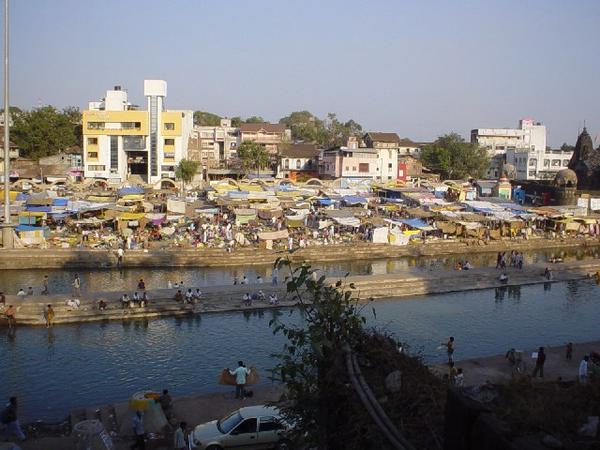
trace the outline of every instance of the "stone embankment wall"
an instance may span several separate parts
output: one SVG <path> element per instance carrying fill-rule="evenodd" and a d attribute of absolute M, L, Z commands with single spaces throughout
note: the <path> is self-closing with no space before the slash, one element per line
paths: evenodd
<path fill-rule="evenodd" d="M 244 311 L 292 306 L 295 304 L 295 298 L 287 293 L 284 285 L 272 286 L 264 282 L 263 284 L 212 286 L 202 288 L 203 294 L 202 299 L 195 305 L 183 305 L 174 301 L 175 289 L 165 289 L 149 291 L 150 304 L 145 308 L 122 309 L 119 299 L 124 292 L 114 291 L 87 293 L 81 299 L 81 308 L 68 308 L 65 303 L 70 295 L 41 296 L 20 298 L 13 295 L 7 296 L 6 302 L 17 307 L 17 322 L 26 325 L 44 325 L 43 311 L 46 304 L 53 304 L 56 312 L 55 323 L 82 322 L 108 320 L 123 320 L 233 311 Z M 498 271 L 492 268 L 483 268 L 465 271 L 440 270 L 398 274 L 354 276 L 344 278 L 343 288 L 349 289 L 351 283 L 355 286 L 354 295 L 362 301 L 367 301 L 371 298 L 398 298 L 450 292 L 543 283 L 550 282 L 543 277 L 543 266 L 530 266 L 521 270 L 513 268 L 509 269 L 509 283 L 503 284 L 498 281 Z M 586 279 L 600 270 L 600 260 L 594 259 L 583 260 L 553 265 L 554 275 L 552 282 Z M 250 307 L 242 305 L 242 298 L 245 293 L 254 293 L 262 290 L 267 297 L 272 293 L 276 293 L 281 302 L 277 305 L 271 305 L 266 301 L 257 301 Z M 101 299 L 110 305 L 106 311 L 99 311 L 96 304 Z M 334 284 L 340 279 L 329 278 L 325 283 Z"/>
<path fill-rule="evenodd" d="M 452 241 L 433 241 L 429 243 L 399 246 L 358 242 L 358 243 L 311 247 L 291 252 L 251 248 L 241 248 L 229 253 L 221 249 L 210 248 L 206 249 L 175 248 L 156 250 L 141 250 L 127 251 L 124 260 L 124 267 L 180 267 L 184 266 L 205 267 L 217 267 L 272 264 L 278 257 L 288 257 L 294 262 L 327 262 L 392 258 L 481 253 L 516 250 L 521 251 L 531 251 L 556 248 L 564 249 L 575 248 L 584 248 L 600 246 L 600 239 L 557 239 L 533 238 L 528 240 L 507 240 L 486 242 L 474 240 Z M 30 249 L 0 250 L 0 269 L 75 268 L 115 267 L 117 260 L 115 251 L 83 249 Z"/>

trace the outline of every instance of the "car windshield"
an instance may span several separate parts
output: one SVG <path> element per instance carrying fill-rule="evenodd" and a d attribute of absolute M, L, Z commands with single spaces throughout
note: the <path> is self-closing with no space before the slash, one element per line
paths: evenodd
<path fill-rule="evenodd" d="M 235 411 L 225 418 L 221 419 L 217 422 L 217 427 L 221 433 L 226 434 L 228 433 L 243 420 L 239 412 L 240 411 Z"/>

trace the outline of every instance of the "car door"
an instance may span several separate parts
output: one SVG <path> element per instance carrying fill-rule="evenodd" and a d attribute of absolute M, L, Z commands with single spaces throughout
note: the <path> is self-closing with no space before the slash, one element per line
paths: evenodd
<path fill-rule="evenodd" d="M 259 424 L 257 440 L 260 449 L 266 449 L 275 447 L 275 446 L 280 439 L 280 434 L 285 430 L 285 426 L 275 417 L 271 416 L 261 416 L 259 419 Z"/>
<path fill-rule="evenodd" d="M 244 420 L 233 429 L 229 433 L 222 441 L 224 447 L 228 449 L 230 448 L 235 449 L 255 449 L 260 448 L 257 442 L 257 425 L 258 423 L 257 418 L 249 418 Z"/>

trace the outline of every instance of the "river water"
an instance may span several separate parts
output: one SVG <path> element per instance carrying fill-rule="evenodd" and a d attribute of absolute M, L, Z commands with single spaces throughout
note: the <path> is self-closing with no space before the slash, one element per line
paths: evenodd
<path fill-rule="evenodd" d="M 262 376 L 262 383 L 268 383 L 268 370 L 276 363 L 271 355 L 281 349 L 284 339 L 269 330 L 269 320 L 276 316 L 287 322 L 300 323 L 301 319 L 295 310 L 213 314 L 192 318 L 166 318 L 147 321 L 97 323 L 58 326 L 54 329 L 36 328 L 18 328 L 14 334 L 0 328 L 0 398 L 16 394 L 20 400 L 22 420 L 62 420 L 73 408 L 95 406 L 127 400 L 130 395 L 139 390 L 169 388 L 173 395 L 214 392 L 229 389 L 217 384 L 218 372 L 225 367 L 234 367 L 239 359 L 257 367 Z M 597 322 L 600 311 L 600 288 L 589 280 L 514 288 L 494 289 L 373 302 L 364 311 L 370 325 L 389 331 L 429 362 L 443 361 L 445 354 L 436 348 L 452 334 L 456 339 L 456 359 L 499 354 L 511 347 L 527 349 L 539 346 L 563 345 L 567 341 L 580 342 L 600 339 L 600 329 Z"/>
<path fill-rule="evenodd" d="M 71 284 L 76 273 L 80 275 L 82 291 L 121 291 L 135 288 L 140 278 L 144 279 L 147 290 L 166 288 L 168 280 L 173 283 L 183 281 L 186 286 L 210 286 L 231 284 L 236 276 L 240 278 L 245 274 L 251 282 L 259 275 L 269 282 L 272 268 L 269 264 L 260 266 L 199 268 L 194 267 L 172 268 L 127 268 L 123 270 L 106 268 L 71 270 L 59 269 L 37 270 L 0 270 L 0 292 L 16 294 L 21 287 L 26 291 L 30 285 L 36 294 L 41 293 L 44 274 L 49 276 L 49 287 L 52 294 L 71 293 Z M 351 275 L 386 274 L 432 270 L 442 267 L 451 268 L 458 262 L 467 260 L 476 267 L 495 266 L 497 255 L 488 253 L 421 258 L 407 257 L 395 259 L 365 260 L 352 260 L 341 262 L 312 265 L 330 276 L 342 276 L 347 273 Z M 565 251 L 547 250 L 525 253 L 525 265 L 539 263 L 552 256 L 560 256 L 567 260 L 597 257 L 598 249 L 572 249 Z"/>

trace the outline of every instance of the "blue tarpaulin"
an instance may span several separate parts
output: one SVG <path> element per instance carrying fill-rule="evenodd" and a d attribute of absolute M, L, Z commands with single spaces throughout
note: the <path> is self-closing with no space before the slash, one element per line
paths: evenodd
<path fill-rule="evenodd" d="M 36 212 L 47 212 L 47 213 L 51 212 L 51 206 L 42 206 L 26 205 L 26 209 L 27 211 Z"/>
<path fill-rule="evenodd" d="M 415 219 L 398 219 L 398 221 L 407 225 L 413 228 L 426 230 L 430 230 L 433 228 L 421 219 L 413 218 Z"/>
<path fill-rule="evenodd" d="M 54 207 L 55 206 L 64 206 L 66 207 L 68 203 L 68 199 L 66 198 L 54 198 L 52 203 Z"/>
<path fill-rule="evenodd" d="M 342 200 L 346 205 L 367 204 L 368 202 L 366 198 L 358 196 L 350 195 L 346 196 L 343 196 Z"/>
<path fill-rule="evenodd" d="M 131 195 L 140 194 L 144 194 L 144 189 L 138 186 L 134 186 L 130 187 L 126 187 L 120 188 L 117 192 L 119 196 Z"/>
<path fill-rule="evenodd" d="M 320 205 L 327 206 L 331 205 L 333 202 L 331 198 L 324 197 L 326 198 L 318 198 L 317 201 Z"/>

